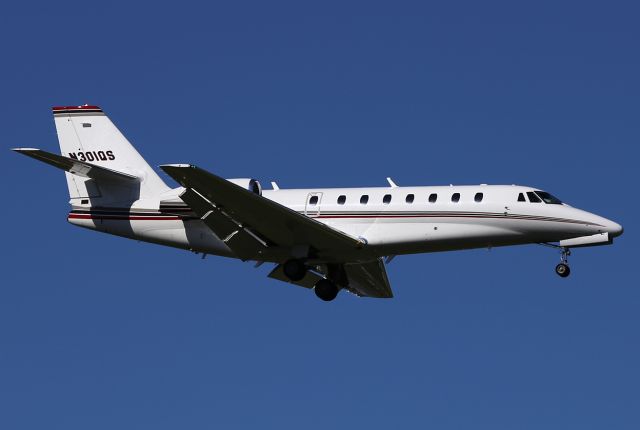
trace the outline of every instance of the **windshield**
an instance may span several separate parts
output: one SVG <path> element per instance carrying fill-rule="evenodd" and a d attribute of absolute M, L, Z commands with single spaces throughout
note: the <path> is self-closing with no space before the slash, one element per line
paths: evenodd
<path fill-rule="evenodd" d="M 535 191 L 535 192 L 545 203 L 550 204 L 562 204 L 562 201 L 557 198 L 549 193 L 542 191 Z"/>

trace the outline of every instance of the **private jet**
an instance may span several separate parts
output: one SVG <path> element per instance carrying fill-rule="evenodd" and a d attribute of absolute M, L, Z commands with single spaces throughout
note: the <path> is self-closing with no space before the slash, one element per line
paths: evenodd
<path fill-rule="evenodd" d="M 19 153 L 64 170 L 70 197 L 68 220 L 73 225 L 110 234 L 191 251 L 203 255 L 215 255 L 275 265 L 269 277 L 313 290 L 320 299 L 331 302 L 342 289 L 362 297 L 389 298 L 393 296 L 384 264 L 399 255 L 540 243 L 559 249 L 561 258 L 554 271 L 561 277 L 569 276 L 568 258 L 572 248 L 610 244 L 623 232 L 622 226 L 608 219 L 568 205 L 549 193 L 534 187 L 509 185 L 433 186 L 399 187 L 389 178 L 387 187 L 282 189 L 273 181 L 269 191 L 253 178 L 225 179 L 192 164 L 167 164 L 159 167 L 180 186 L 169 188 L 97 105 L 52 107 L 61 155 L 33 148 L 13 148 Z"/>

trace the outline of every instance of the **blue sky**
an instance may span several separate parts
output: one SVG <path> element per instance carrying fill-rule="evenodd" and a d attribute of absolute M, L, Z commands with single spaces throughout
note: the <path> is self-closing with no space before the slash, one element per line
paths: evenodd
<path fill-rule="evenodd" d="M 640 326 L 636 244 L 640 77 L 638 6 L 633 2 L 534 2 L 447 2 L 440 4 L 393 2 L 235 2 L 231 5 L 184 2 L 170 4 L 72 2 L 3 6 L 0 16 L 2 102 L 1 140 L 6 148 L 23 145 L 58 151 L 50 106 L 87 103 L 101 105 L 152 165 L 190 161 L 226 177 L 253 177 L 285 187 L 382 186 L 386 175 L 403 185 L 509 183 L 540 186 L 576 206 L 621 222 L 626 232 L 613 246 L 574 251 L 571 278 L 561 279 L 552 271 L 559 257 L 553 250 L 534 246 L 400 257 L 387 267 L 397 297 L 389 301 L 358 299 L 346 294 L 329 304 L 318 301 L 312 293 L 265 278 L 269 269 L 222 258 L 201 259 L 186 252 L 84 231 L 66 223 L 67 193 L 62 173 L 5 150 L 1 158 L 3 193 L 16 210 L 2 212 L 5 234 L 0 293 L 0 427 L 9 429 L 216 428 L 406 428 L 637 429 L 640 424 Z"/>

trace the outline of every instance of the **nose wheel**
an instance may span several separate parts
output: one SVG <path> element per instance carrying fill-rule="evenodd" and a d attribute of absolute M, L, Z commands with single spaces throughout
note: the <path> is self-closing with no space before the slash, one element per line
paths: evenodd
<path fill-rule="evenodd" d="M 569 276 L 571 271 L 568 262 L 568 257 L 572 254 L 569 248 L 550 243 L 539 243 L 542 245 L 560 250 L 561 254 L 561 262 L 555 267 L 555 271 L 558 276 L 565 278 Z"/>
<path fill-rule="evenodd" d="M 570 268 L 567 264 L 563 263 L 560 263 L 556 266 L 555 270 L 557 274 L 559 276 L 564 278 L 569 276 L 570 274 Z"/>
<path fill-rule="evenodd" d="M 565 278 L 570 275 L 570 268 L 568 264 L 568 256 L 572 255 L 568 248 L 562 247 L 561 250 L 561 262 L 556 266 L 555 270 L 558 276 Z"/>

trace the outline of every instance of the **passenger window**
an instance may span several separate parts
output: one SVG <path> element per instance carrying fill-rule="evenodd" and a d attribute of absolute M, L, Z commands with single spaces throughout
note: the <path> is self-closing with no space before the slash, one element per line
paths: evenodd
<path fill-rule="evenodd" d="M 392 196 L 389 194 L 385 194 L 383 198 L 383 204 L 389 204 L 391 202 Z"/>
<path fill-rule="evenodd" d="M 368 195 L 362 195 L 360 199 L 360 203 L 364 205 L 368 203 L 369 197 Z"/>
<path fill-rule="evenodd" d="M 346 196 L 344 195 L 340 195 L 337 200 L 337 203 L 340 205 L 344 205 L 346 201 Z"/>
<path fill-rule="evenodd" d="M 541 199 L 533 192 L 528 192 L 526 193 L 531 203 L 540 203 L 541 201 Z"/>
<path fill-rule="evenodd" d="M 454 193 L 451 198 L 451 201 L 455 203 L 459 202 L 460 198 L 460 193 Z"/>
<path fill-rule="evenodd" d="M 414 194 L 408 194 L 406 197 L 405 201 L 410 204 L 413 203 L 414 199 Z"/>
<path fill-rule="evenodd" d="M 316 206 L 318 202 L 318 196 L 314 195 L 309 200 L 309 205 Z"/>
<path fill-rule="evenodd" d="M 483 193 L 479 192 L 480 193 L 476 193 L 474 197 L 475 202 L 482 202 L 483 198 Z"/>
<path fill-rule="evenodd" d="M 429 195 L 428 201 L 431 203 L 435 203 L 437 200 L 437 194 L 433 193 Z"/>
<path fill-rule="evenodd" d="M 526 200 L 523 193 L 519 193 L 517 201 L 520 202 L 526 202 Z"/>

